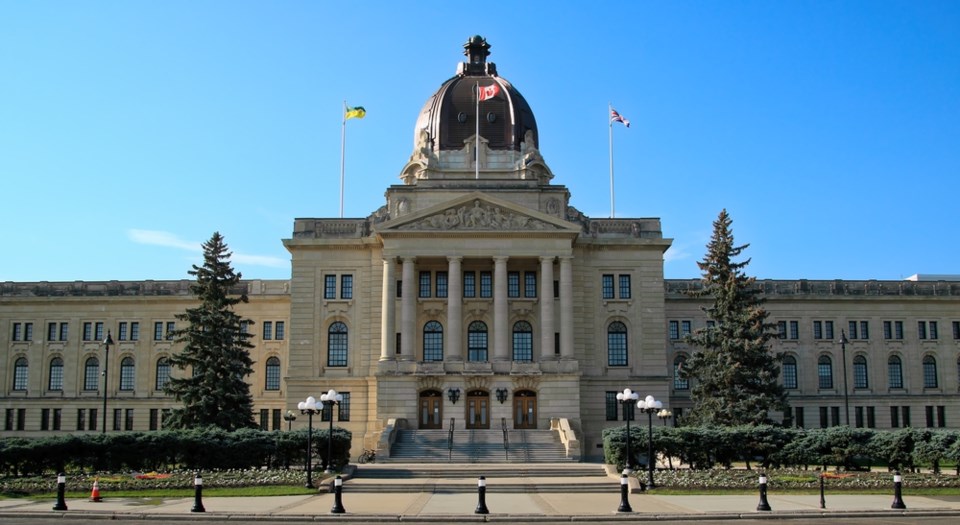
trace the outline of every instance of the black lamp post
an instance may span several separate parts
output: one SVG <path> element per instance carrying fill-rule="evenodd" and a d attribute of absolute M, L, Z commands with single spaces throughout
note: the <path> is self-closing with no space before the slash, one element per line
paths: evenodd
<path fill-rule="evenodd" d="M 624 418 L 626 421 L 626 458 L 625 471 L 630 472 L 633 470 L 630 437 L 630 424 L 631 414 L 628 413 L 627 407 L 630 406 L 639 399 L 639 394 L 633 391 L 629 388 L 625 388 L 623 392 L 617 393 L 616 398 L 619 403 L 623 406 Z"/>
<path fill-rule="evenodd" d="M 327 473 L 332 473 L 332 465 L 333 461 L 332 454 L 333 426 L 333 408 L 343 400 L 343 396 L 337 393 L 335 389 L 331 389 L 326 393 L 321 395 L 321 401 L 325 409 L 329 409 L 329 423 L 328 444 L 327 463 L 325 471 Z"/>
<path fill-rule="evenodd" d="M 842 330 L 839 342 L 841 345 L 843 368 L 844 400 L 846 425 L 849 427 L 850 423 L 849 400 L 848 395 L 848 382 L 847 363 L 845 347 L 849 341 L 845 335 L 845 331 Z"/>
<path fill-rule="evenodd" d="M 657 417 L 660 418 L 663 423 L 663 426 L 666 426 L 667 420 L 671 419 L 673 415 L 671 411 L 667 409 L 663 409 L 657 412 Z"/>
<path fill-rule="evenodd" d="M 292 422 L 296 420 L 296 416 L 292 410 L 288 410 L 284 416 L 283 415 L 284 420 L 288 422 L 288 430 L 289 432 L 292 428 Z"/>
<path fill-rule="evenodd" d="M 102 342 L 105 347 L 104 368 L 104 389 L 103 400 L 102 433 L 106 433 L 107 425 L 107 404 L 108 372 L 109 354 L 110 346 L 114 344 L 110 331 L 108 330 L 107 336 Z"/>
<path fill-rule="evenodd" d="M 648 482 L 647 484 L 648 488 L 655 488 L 654 477 L 655 458 L 654 455 L 652 433 L 652 420 L 653 414 L 661 410 L 663 406 L 661 401 L 657 401 L 652 395 L 648 395 L 645 399 L 637 402 L 637 407 L 643 412 L 648 414 Z"/>
<path fill-rule="evenodd" d="M 309 396 L 306 400 L 298 403 L 298 407 L 302 414 L 308 414 L 308 433 L 306 459 L 306 468 L 307 480 L 305 486 L 307 488 L 315 488 L 312 482 L 312 416 L 321 412 L 318 408 L 316 400 L 313 396 Z"/>

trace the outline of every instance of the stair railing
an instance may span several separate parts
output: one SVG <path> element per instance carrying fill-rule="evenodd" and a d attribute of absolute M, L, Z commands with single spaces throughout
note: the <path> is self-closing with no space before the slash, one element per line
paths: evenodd
<path fill-rule="evenodd" d="M 450 418 L 450 424 L 448 432 L 448 462 L 452 462 L 452 454 L 454 439 L 455 418 Z"/>
<path fill-rule="evenodd" d="M 509 462 L 509 444 L 508 431 L 507 427 L 506 418 L 501 418 L 501 424 L 503 435 L 503 443 L 505 456 L 505 460 Z"/>

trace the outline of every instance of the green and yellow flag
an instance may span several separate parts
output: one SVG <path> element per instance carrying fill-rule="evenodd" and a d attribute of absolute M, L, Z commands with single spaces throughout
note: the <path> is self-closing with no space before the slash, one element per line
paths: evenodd
<path fill-rule="evenodd" d="M 360 119 L 364 118 L 366 113 L 365 109 L 361 105 L 356 107 L 347 107 L 345 111 L 345 120 L 347 119 L 356 118 Z"/>

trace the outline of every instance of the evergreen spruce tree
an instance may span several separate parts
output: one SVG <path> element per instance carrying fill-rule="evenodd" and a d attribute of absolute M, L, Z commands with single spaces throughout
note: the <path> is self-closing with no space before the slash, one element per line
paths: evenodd
<path fill-rule="evenodd" d="M 714 304 L 704 309 L 714 326 L 697 330 L 685 340 L 697 349 L 684 365 L 681 374 L 694 380 L 691 395 L 694 407 L 685 421 L 693 425 L 733 425 L 769 423 L 768 410 L 787 410 L 787 395 L 778 379 L 782 354 L 772 354 L 767 343 L 776 335 L 776 325 L 767 322 L 768 313 L 763 307 L 763 299 L 754 285 L 755 278 L 746 276 L 743 271 L 751 259 L 740 262 L 733 261 L 750 245 L 735 246 L 731 228 L 732 220 L 724 209 L 713 224 L 714 230 L 705 259 L 697 264 L 702 272 L 703 288 L 690 294 L 697 297 L 711 298 Z"/>
<path fill-rule="evenodd" d="M 231 254 L 220 233 L 215 232 L 208 242 L 203 243 L 204 261 L 202 268 L 194 265 L 188 273 L 197 279 L 190 289 L 200 302 L 199 306 L 187 309 L 175 317 L 180 321 L 185 321 L 187 326 L 173 332 L 177 342 L 185 344 L 182 351 L 170 358 L 170 363 L 182 371 L 179 377 L 171 377 L 164 390 L 183 404 L 182 408 L 174 409 L 164 421 L 165 426 L 177 428 L 219 427 L 228 431 L 255 426 L 252 411 L 252 399 L 246 377 L 253 372 L 249 349 L 254 347 L 248 340 L 250 336 L 241 325 L 252 322 L 242 318 L 232 310 L 235 305 L 248 302 L 247 294 L 231 295 L 231 289 L 240 282 L 241 274 L 235 273 L 229 262 Z"/>

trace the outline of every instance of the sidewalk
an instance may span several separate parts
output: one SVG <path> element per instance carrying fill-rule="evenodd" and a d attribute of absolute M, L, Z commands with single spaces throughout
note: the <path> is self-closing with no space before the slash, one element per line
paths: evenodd
<path fill-rule="evenodd" d="M 371 494 L 343 492 L 342 501 L 347 513 L 338 517 L 395 520 L 454 518 L 458 521 L 504 521 L 510 518 L 550 516 L 574 521 L 603 521 L 636 519 L 704 519 L 709 518 L 730 519 L 765 516 L 785 518 L 826 514 L 859 515 L 960 515 L 960 495 L 932 497 L 903 495 L 907 510 L 891 510 L 892 495 L 828 495 L 825 509 L 819 509 L 819 495 L 784 495 L 768 494 L 768 501 L 773 510 L 769 512 L 756 511 L 759 496 L 737 495 L 672 496 L 649 494 L 633 494 L 629 498 L 633 513 L 619 513 L 620 494 L 614 485 L 609 494 L 585 493 L 551 493 L 497 494 L 495 482 L 490 482 L 485 500 L 490 513 L 486 516 L 474 514 L 478 501 L 478 494 L 436 492 Z M 319 516 L 329 516 L 335 495 L 321 493 L 316 495 L 237 498 L 214 497 L 202 498 L 206 513 L 191 513 L 194 498 L 148 499 L 105 497 L 103 502 L 97 503 L 86 500 L 66 500 L 69 511 L 52 511 L 55 500 L 43 501 L 12 499 L 0 500 L 0 521 L 6 516 L 77 514 L 115 515 L 133 518 L 171 518 L 176 515 L 198 519 L 281 518 L 285 521 L 314 521 Z"/>

